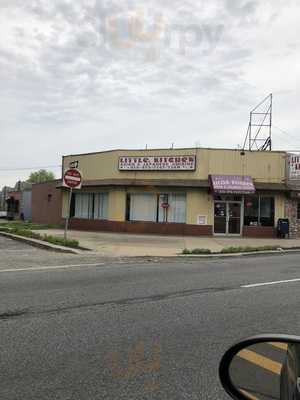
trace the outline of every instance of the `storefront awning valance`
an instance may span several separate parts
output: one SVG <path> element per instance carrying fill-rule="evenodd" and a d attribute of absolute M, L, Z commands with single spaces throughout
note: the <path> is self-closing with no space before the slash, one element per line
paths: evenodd
<path fill-rule="evenodd" d="M 229 194 L 250 194 L 255 193 L 255 187 L 252 179 L 250 176 L 228 175 L 210 175 L 210 180 L 211 188 L 214 193 Z"/>

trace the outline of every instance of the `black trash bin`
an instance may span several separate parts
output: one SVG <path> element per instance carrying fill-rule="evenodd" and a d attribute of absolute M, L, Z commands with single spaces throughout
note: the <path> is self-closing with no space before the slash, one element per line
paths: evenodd
<path fill-rule="evenodd" d="M 285 238 L 287 235 L 289 238 L 290 230 L 290 226 L 289 219 L 285 219 L 281 218 L 282 219 L 278 219 L 277 228 L 277 233 L 278 237 L 283 238 Z"/>

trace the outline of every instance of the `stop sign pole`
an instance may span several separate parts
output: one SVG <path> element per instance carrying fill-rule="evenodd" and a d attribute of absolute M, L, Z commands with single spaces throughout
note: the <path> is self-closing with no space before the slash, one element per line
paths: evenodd
<path fill-rule="evenodd" d="M 63 182 L 63 186 L 67 188 L 69 188 L 69 197 L 67 215 L 65 221 L 64 239 L 66 242 L 67 238 L 67 234 L 70 216 L 71 203 L 72 197 L 73 189 L 80 189 L 82 185 L 82 176 L 80 171 L 76 168 L 70 168 L 64 173 Z"/>

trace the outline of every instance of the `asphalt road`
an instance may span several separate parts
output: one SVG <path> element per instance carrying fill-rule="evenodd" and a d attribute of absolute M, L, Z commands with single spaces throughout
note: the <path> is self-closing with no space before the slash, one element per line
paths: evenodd
<path fill-rule="evenodd" d="M 1 239 L 0 248 L 0 400 L 87 399 L 148 399 L 229 399 L 220 387 L 217 375 L 218 364 L 222 354 L 233 342 L 250 335 L 269 332 L 300 334 L 299 308 L 300 304 L 300 281 L 254 287 L 245 285 L 300 278 L 299 254 L 292 255 L 219 260 L 184 260 L 152 262 L 100 262 L 86 267 L 80 258 L 81 266 L 71 267 L 74 260 Z M 36 266 L 27 270 L 22 270 L 22 256 L 25 267 Z M 9 269 L 5 266 L 9 259 Z"/>

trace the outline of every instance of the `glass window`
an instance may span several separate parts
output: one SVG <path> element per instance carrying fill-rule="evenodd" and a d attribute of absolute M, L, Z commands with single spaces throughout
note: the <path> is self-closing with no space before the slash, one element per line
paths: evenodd
<path fill-rule="evenodd" d="M 94 194 L 94 219 L 107 219 L 108 217 L 108 193 L 96 193 L 98 194 Z"/>
<path fill-rule="evenodd" d="M 184 194 L 169 194 L 168 198 L 169 202 L 169 207 L 167 211 L 167 221 L 171 223 L 186 223 L 186 195 Z"/>
<path fill-rule="evenodd" d="M 167 194 L 160 194 L 158 197 L 158 222 L 162 223 L 163 222 L 167 222 L 168 220 L 168 209 L 163 206 L 169 204 L 169 195 Z"/>
<path fill-rule="evenodd" d="M 260 225 L 263 226 L 274 226 L 274 198 L 270 197 L 260 197 Z"/>
<path fill-rule="evenodd" d="M 244 226 L 274 226 L 275 204 L 273 197 L 261 196 L 246 196 L 244 204 Z"/>
<path fill-rule="evenodd" d="M 181 223 L 186 223 L 186 195 L 183 193 L 171 193 L 167 194 L 163 194 L 159 195 L 159 201 L 158 206 L 159 204 L 158 215 L 158 222 Z M 164 205 L 168 205 L 168 207 L 164 207 Z"/>
<path fill-rule="evenodd" d="M 76 193 L 75 196 L 75 218 L 88 219 L 92 219 L 93 217 L 93 194 L 87 193 Z"/>
<path fill-rule="evenodd" d="M 247 196 L 245 197 L 244 206 L 244 225 L 247 226 L 258 225 L 259 221 L 259 198 L 257 197 L 251 196 Z"/>
<path fill-rule="evenodd" d="M 157 197 L 155 194 L 141 193 L 131 194 L 130 199 L 130 221 L 145 221 L 156 222 L 157 218 Z"/>
<path fill-rule="evenodd" d="M 75 198 L 74 217 L 84 219 L 108 219 L 108 193 L 75 193 Z"/>

